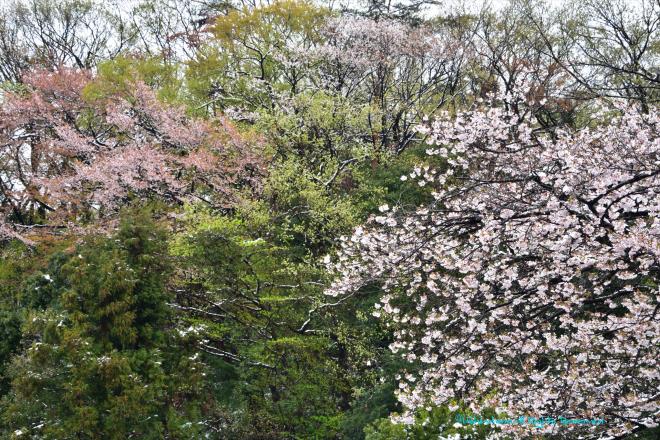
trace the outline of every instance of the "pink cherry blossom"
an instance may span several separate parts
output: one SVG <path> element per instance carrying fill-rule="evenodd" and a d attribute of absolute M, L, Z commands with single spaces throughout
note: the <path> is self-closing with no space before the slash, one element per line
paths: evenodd
<path fill-rule="evenodd" d="M 180 203 L 193 198 L 203 200 L 215 206 L 226 207 L 235 203 L 238 188 L 247 187 L 257 191 L 264 166 L 256 146 L 244 141 L 228 120 L 222 117 L 209 121 L 196 120 L 186 116 L 184 109 L 160 102 L 146 84 L 136 79 L 125 93 L 115 93 L 102 99 L 88 100 L 83 97 L 83 89 L 95 80 L 90 72 L 62 68 L 56 72 L 33 71 L 24 78 L 29 89 L 23 94 L 6 94 L 1 110 L 0 185 L 2 236 L 11 236 L 12 224 L 30 224 L 38 214 L 40 220 L 73 218 L 83 212 L 92 212 L 97 218 L 115 213 L 129 198 L 155 197 L 171 202 Z"/>
<path fill-rule="evenodd" d="M 395 210 L 379 214 L 356 231 L 353 238 L 343 242 L 337 261 L 328 265 L 338 275 L 327 295 L 343 296 L 367 283 L 380 282 L 384 294 L 377 314 L 394 329 L 395 339 L 390 348 L 408 360 L 421 359 L 422 369 L 410 368 L 418 380 L 401 382 L 398 398 L 407 410 L 404 418 L 417 408 L 463 400 L 475 411 L 488 407 L 500 408 L 512 415 L 602 417 L 607 423 L 586 430 L 578 426 L 562 427 L 562 434 L 572 438 L 594 438 L 604 435 L 620 435 L 640 426 L 657 426 L 660 397 L 660 312 L 658 283 L 660 247 L 660 113 L 657 108 L 645 115 L 628 105 L 602 106 L 600 120 L 591 128 L 543 131 L 525 108 L 532 104 L 521 91 L 453 116 L 445 114 L 421 129 L 429 135 L 429 154 L 449 164 L 446 174 L 416 167 L 408 177 L 433 187 L 434 202 L 407 213 Z"/>

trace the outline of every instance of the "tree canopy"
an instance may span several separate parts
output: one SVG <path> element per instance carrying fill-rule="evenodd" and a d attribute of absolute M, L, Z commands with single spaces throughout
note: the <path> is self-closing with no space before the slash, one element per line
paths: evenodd
<path fill-rule="evenodd" d="M 656 0 L 539 2 L 523 0 L 496 3 L 415 1 L 385 2 L 162 0 L 15 0 L 0 5 L 0 437 L 11 439 L 344 439 L 348 440 L 657 438 L 660 404 L 659 201 L 660 187 L 660 3 Z"/>

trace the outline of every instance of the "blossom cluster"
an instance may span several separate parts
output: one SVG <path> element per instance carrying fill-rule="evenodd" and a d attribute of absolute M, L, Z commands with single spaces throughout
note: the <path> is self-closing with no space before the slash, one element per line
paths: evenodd
<path fill-rule="evenodd" d="M 85 91 L 94 85 L 95 78 L 90 72 L 63 68 L 55 72 L 39 70 L 31 72 L 24 78 L 26 90 L 21 93 L 7 93 L 0 110 L 2 114 L 0 161 L 0 192 L 5 226 L 0 226 L 0 233 L 5 236 L 16 236 L 10 227 L 12 223 L 29 224 L 31 215 L 36 211 L 67 216 L 92 209 L 99 213 L 113 213 L 131 197 L 155 197 L 178 203 L 195 195 L 220 206 L 232 204 L 236 188 L 246 184 L 256 189 L 263 166 L 257 152 L 241 138 L 227 118 L 217 117 L 213 122 L 190 119 L 182 108 L 160 102 L 151 88 L 139 80 L 132 81 L 124 91 L 106 91 L 95 97 L 86 96 Z"/>
<path fill-rule="evenodd" d="M 437 168 L 420 166 L 403 178 L 433 188 L 433 203 L 406 213 L 384 206 L 382 212 L 345 239 L 337 259 L 328 266 L 339 275 L 327 294 L 340 297 L 368 283 L 379 282 L 384 292 L 373 313 L 393 327 L 396 339 L 389 347 L 410 362 L 410 372 L 402 377 L 398 397 L 408 411 L 400 420 L 411 420 L 410 413 L 420 407 L 465 401 L 474 412 L 491 407 L 508 414 L 564 414 L 609 420 L 605 426 L 562 426 L 565 436 L 578 429 L 586 436 L 620 435 L 640 426 L 657 426 L 660 395 L 660 310 L 658 285 L 660 244 L 660 114 L 656 109 L 646 115 L 629 105 L 601 106 L 589 128 L 542 130 L 531 115 L 524 112 L 526 93 L 520 92 L 455 115 L 444 115 L 420 129 L 429 136 L 428 154 L 443 165 Z"/>

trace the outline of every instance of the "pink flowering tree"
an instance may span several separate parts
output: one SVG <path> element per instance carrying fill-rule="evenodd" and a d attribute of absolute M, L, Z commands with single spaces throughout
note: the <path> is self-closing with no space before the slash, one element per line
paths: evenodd
<path fill-rule="evenodd" d="M 395 339 L 390 348 L 411 363 L 401 382 L 398 397 L 406 410 L 399 420 L 410 421 L 414 410 L 430 405 L 467 405 L 476 412 L 491 407 L 510 416 L 542 416 L 589 419 L 604 418 L 606 422 L 599 426 L 550 424 L 539 431 L 575 438 L 597 437 L 605 432 L 614 436 L 657 425 L 660 397 L 660 312 L 658 280 L 660 273 L 660 114 L 657 110 L 644 114 L 624 105 L 600 106 L 588 128 L 543 131 L 530 114 L 546 101 L 533 99 L 534 93 L 515 93 L 452 116 L 445 114 L 420 129 L 428 135 L 429 155 L 440 159 L 437 167 L 418 167 L 400 178 L 432 189 L 433 202 L 410 212 L 388 207 L 344 240 L 337 259 L 328 265 L 339 274 L 327 294 L 338 297 L 355 294 L 361 287 L 377 283 L 384 292 L 373 313 L 393 328 Z M 529 426 L 512 426 L 505 429 L 529 431 Z"/>
<path fill-rule="evenodd" d="M 161 103 L 150 88 L 140 81 L 134 81 L 122 92 L 117 90 L 89 99 L 85 92 L 94 79 L 88 71 L 62 69 L 56 72 L 35 71 L 24 77 L 26 88 L 18 92 L 5 94 L 1 109 L 0 180 L 1 234 L 20 237 L 17 229 L 54 218 L 76 221 L 81 214 L 98 218 L 110 215 L 132 198 L 158 198 L 169 202 L 180 203 L 194 198 L 201 199 L 216 207 L 228 207 L 234 203 L 237 188 L 248 186 L 255 189 L 262 169 L 261 161 L 251 147 L 244 142 L 232 126 L 223 117 L 209 122 L 188 118 L 182 109 Z"/>

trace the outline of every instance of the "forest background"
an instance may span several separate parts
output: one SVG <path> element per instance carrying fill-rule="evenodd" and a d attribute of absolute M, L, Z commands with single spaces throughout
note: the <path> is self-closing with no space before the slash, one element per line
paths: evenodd
<path fill-rule="evenodd" d="M 619 139 L 622 149 L 589 151 L 590 169 L 573 168 L 550 184 L 533 174 L 540 188 L 586 188 L 588 183 L 570 184 L 571 178 L 595 170 L 622 181 L 595 186 L 609 192 L 634 184 L 620 215 L 637 238 L 657 240 L 660 67 L 660 1 L 515 1 L 490 4 L 368 0 L 353 4 L 302 1 L 142 0 L 130 3 L 95 0 L 26 0 L 3 3 L 0 18 L 0 257 L 0 437 L 10 439 L 296 439 L 569 438 L 656 438 L 658 417 L 658 241 L 635 245 L 648 250 L 621 262 L 592 249 L 621 241 L 619 236 L 606 236 L 589 248 L 597 262 L 574 277 L 603 275 L 636 283 L 592 299 L 576 291 L 570 320 L 593 323 L 593 315 L 610 323 L 602 342 L 573 344 L 564 375 L 594 379 L 544 408 L 509 392 L 507 381 L 480 389 L 481 383 L 442 383 L 443 372 L 458 371 L 466 380 L 474 372 L 455 363 L 434 376 L 425 365 L 463 359 L 433 332 L 415 334 L 420 322 L 439 326 L 429 315 L 415 316 L 428 301 L 405 263 L 416 259 L 411 240 L 423 237 L 445 254 L 419 257 L 420 264 L 438 264 L 437 277 L 453 289 L 452 306 L 472 281 L 463 271 L 454 287 L 444 256 L 468 261 L 477 249 L 455 256 L 454 246 L 484 238 L 492 200 L 500 220 L 526 218 L 519 204 L 527 187 L 498 187 L 486 194 L 442 193 L 455 185 L 500 185 L 491 172 L 531 170 L 538 150 L 497 161 L 488 155 L 491 138 L 549 151 L 561 144 L 560 160 L 604 140 Z M 503 430 L 455 423 L 457 415 L 491 417 L 506 411 L 506 405 L 477 405 L 482 397 L 501 404 L 505 395 L 518 416 L 604 417 L 606 424 L 592 428 Z M 538 355 L 533 366 L 516 353 L 478 370 L 509 379 L 521 375 L 521 391 L 560 356 L 534 346 L 522 354 Z M 407 222 L 396 216 L 426 217 L 425 205 L 449 210 L 451 196 L 462 201 L 454 210 L 470 216 L 440 231 L 438 218 Z M 629 370 L 615 373 L 587 368 L 587 355 L 607 353 L 612 345 Z M 618 340 L 616 319 L 643 315 L 626 339 Z M 622 386 L 599 397 L 610 406 L 597 410 L 588 396 L 621 379 Z M 559 318 L 541 307 L 525 314 L 545 313 L 557 339 L 564 335 Z M 632 180 L 605 164 L 615 158 L 638 172 Z M 553 199 L 558 205 L 582 199 L 570 189 Z M 437 338 L 440 354 L 409 341 L 426 341 Z M 484 330 L 478 349 L 505 330 Z M 363 240 L 362 233 L 381 227 L 393 232 Z M 601 218 L 599 223 L 610 235 L 621 231 Z M 458 334 L 481 328 L 466 319 Z M 416 377 L 425 377 L 423 392 L 411 389 Z M 424 273 L 424 288 L 441 298 Z M 497 279 L 503 297 L 512 284 Z M 569 222 L 561 237 L 578 227 Z M 387 281 L 393 273 L 405 286 Z M 622 138 L 633 125 L 636 137 Z M 558 268 L 570 264 L 553 257 Z"/>

